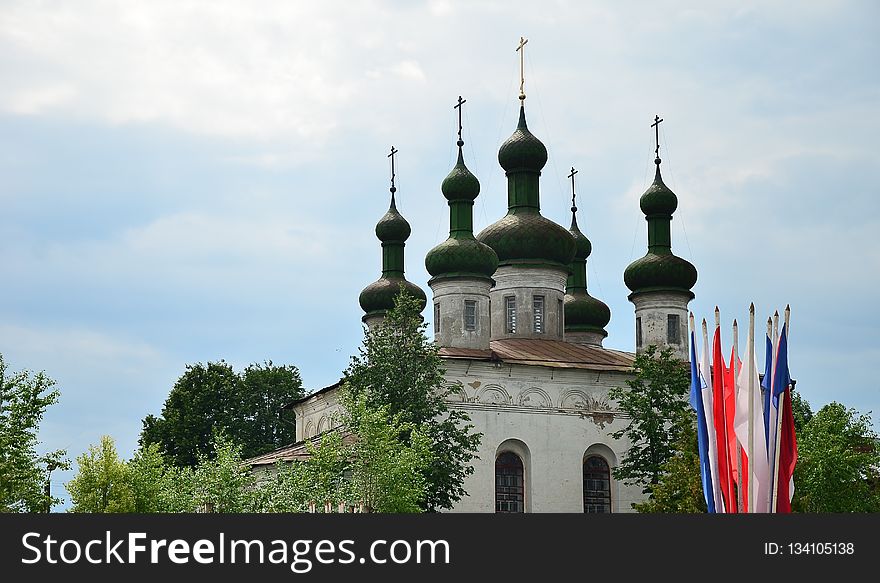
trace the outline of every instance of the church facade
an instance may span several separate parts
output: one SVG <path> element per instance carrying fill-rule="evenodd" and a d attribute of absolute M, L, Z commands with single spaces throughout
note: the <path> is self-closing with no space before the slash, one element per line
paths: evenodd
<path fill-rule="evenodd" d="M 650 345 L 671 346 L 678 357 L 687 360 L 687 308 L 698 273 L 692 264 L 672 254 L 670 225 L 678 200 L 662 180 L 658 145 L 655 179 L 639 201 L 648 225 L 648 253 L 628 266 L 623 276 L 634 305 L 635 353 L 603 347 L 611 314 L 607 305 L 587 292 L 586 263 L 592 249 L 590 240 L 579 230 L 574 195 L 569 229 L 542 216 L 540 208 L 540 175 L 548 157 L 545 145 L 528 130 L 523 93 L 517 129 L 499 149 L 498 160 L 507 177 L 508 213 L 475 236 L 473 229 L 473 205 L 481 187 L 464 162 L 460 128 L 457 163 L 440 186 L 449 207 L 450 237 L 425 254 L 425 267 L 430 274 L 432 329 L 445 365 L 450 406 L 466 411 L 482 438 L 472 474 L 464 481 L 467 494 L 452 510 L 463 512 L 632 512 L 631 504 L 643 499 L 640 486 L 628 486 L 613 478 L 613 470 L 630 446 L 626 440 L 613 440 L 609 434 L 626 426 L 628 419 L 608 396 L 610 388 L 627 386 L 635 355 Z M 375 227 L 382 249 L 382 276 L 363 290 L 359 298 L 367 327 L 380 325 L 401 285 L 427 307 L 428 295 L 404 276 L 404 247 L 412 229 L 396 208 L 393 181 L 390 208 Z M 255 467 L 303 457 L 306 443 L 334 427 L 338 384 L 319 390 L 293 404 L 296 418 L 297 443 L 249 461 Z"/>

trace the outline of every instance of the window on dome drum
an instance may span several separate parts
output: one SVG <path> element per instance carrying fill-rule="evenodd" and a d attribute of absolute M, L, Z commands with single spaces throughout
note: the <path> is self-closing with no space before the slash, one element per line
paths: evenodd
<path fill-rule="evenodd" d="M 557 301 L 558 306 L 557 317 L 557 327 L 558 337 L 562 338 L 564 331 L 564 314 L 563 303 L 562 299 Z"/>
<path fill-rule="evenodd" d="M 680 344 L 681 341 L 680 336 L 680 317 L 676 314 L 669 314 L 667 322 L 667 342 L 670 344 Z"/>
<path fill-rule="evenodd" d="M 434 333 L 439 333 L 440 329 L 440 304 L 435 302 L 434 307 L 434 324 L 433 322 L 434 329 Z"/>
<path fill-rule="evenodd" d="M 636 321 L 636 344 L 637 348 L 642 348 L 642 329 L 641 318 L 637 316 Z"/>
<path fill-rule="evenodd" d="M 610 469 L 606 460 L 598 456 L 590 456 L 583 461 L 583 496 L 585 513 L 611 513 Z"/>
<path fill-rule="evenodd" d="M 533 296 L 534 332 L 537 333 L 544 333 L 544 296 Z"/>
<path fill-rule="evenodd" d="M 465 300 L 464 321 L 464 327 L 466 331 L 475 331 L 477 326 L 477 302 L 474 300 Z"/>
<path fill-rule="evenodd" d="M 507 333 L 516 333 L 516 302 L 515 297 L 509 296 L 505 298 L 506 320 L 506 329 Z"/>
<path fill-rule="evenodd" d="M 495 465 L 495 504 L 497 513 L 524 513 L 524 470 L 522 461 L 519 456 L 511 452 L 504 452 L 497 457 Z"/>

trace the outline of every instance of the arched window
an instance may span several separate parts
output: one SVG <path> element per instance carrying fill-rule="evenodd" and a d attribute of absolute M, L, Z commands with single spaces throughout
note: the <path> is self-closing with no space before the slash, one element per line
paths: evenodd
<path fill-rule="evenodd" d="M 606 460 L 598 456 L 588 456 L 583 463 L 583 496 L 585 513 L 611 513 L 610 469 Z"/>
<path fill-rule="evenodd" d="M 524 513 L 524 470 L 523 463 L 520 457 L 514 453 L 508 451 L 502 453 L 497 457 L 495 465 L 495 478 L 496 482 L 495 495 L 496 512 Z"/>

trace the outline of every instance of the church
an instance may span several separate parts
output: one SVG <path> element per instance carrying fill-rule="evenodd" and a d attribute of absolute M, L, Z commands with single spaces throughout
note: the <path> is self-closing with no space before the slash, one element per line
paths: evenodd
<path fill-rule="evenodd" d="M 475 236 L 473 229 L 473 207 L 481 186 L 463 162 L 459 97 L 458 159 L 439 189 L 449 204 L 449 237 L 424 255 L 433 300 L 430 325 L 444 363 L 451 407 L 464 410 L 482 437 L 473 473 L 464 480 L 467 493 L 455 506 L 453 512 L 526 512 L 603 513 L 632 512 L 631 503 L 643 500 L 641 489 L 615 480 L 612 471 L 629 447 L 627 440 L 613 440 L 609 434 L 626 426 L 628 419 L 607 396 L 612 387 L 626 387 L 635 355 L 650 345 L 673 348 L 675 356 L 687 361 L 687 313 L 697 275 L 696 267 L 671 252 L 671 223 L 678 199 L 662 180 L 657 142 L 655 179 L 639 200 L 648 228 L 647 254 L 628 265 L 623 275 L 634 307 L 634 352 L 603 347 L 611 314 L 608 306 L 588 292 L 586 263 L 593 247 L 578 225 L 574 193 L 568 229 L 541 215 L 540 176 L 548 158 L 547 147 L 528 129 L 524 93 L 521 88 L 518 126 L 498 150 L 498 161 L 507 178 L 508 213 Z M 405 278 L 404 248 L 412 227 L 396 208 L 393 172 L 389 210 L 379 220 L 374 231 L 381 242 L 382 274 L 361 292 L 359 299 L 368 328 L 381 323 L 401 285 L 427 307 L 427 293 Z M 338 383 L 317 391 L 292 404 L 296 419 L 296 444 L 249 460 L 253 468 L 304 458 L 306 441 L 317 441 L 322 433 L 334 428 Z"/>

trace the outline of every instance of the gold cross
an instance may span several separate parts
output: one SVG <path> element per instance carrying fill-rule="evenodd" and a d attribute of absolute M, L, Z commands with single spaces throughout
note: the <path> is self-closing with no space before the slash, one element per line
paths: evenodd
<path fill-rule="evenodd" d="M 519 100 L 525 100 L 524 85 L 524 47 L 528 40 L 521 36 L 520 40 L 519 45 L 515 51 L 520 52 L 520 66 L 521 78 L 520 93 Z"/>

